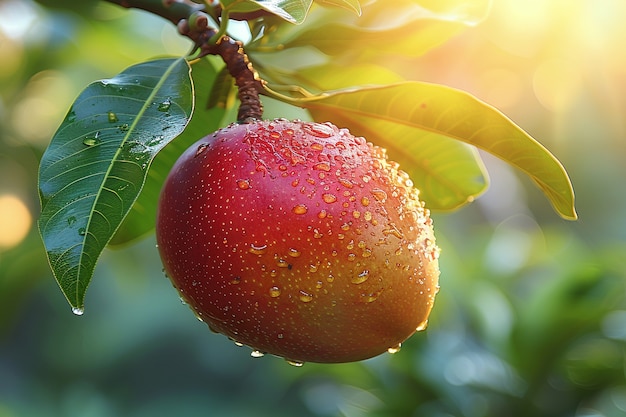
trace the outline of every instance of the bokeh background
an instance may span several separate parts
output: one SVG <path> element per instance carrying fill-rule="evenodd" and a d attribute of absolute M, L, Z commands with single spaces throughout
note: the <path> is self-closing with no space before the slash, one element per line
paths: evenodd
<path fill-rule="evenodd" d="M 562 221 L 531 182 L 500 161 L 484 155 L 491 178 L 490 190 L 470 205 L 452 213 L 435 213 L 441 256 L 441 290 L 427 330 L 410 338 L 399 353 L 352 364 L 291 366 L 276 357 L 250 358 L 250 351 L 210 332 L 181 304 L 162 271 L 152 235 L 122 250 L 105 250 L 87 295 L 85 316 L 74 316 L 51 275 L 35 224 L 39 209 L 36 180 L 39 158 L 76 95 L 92 80 L 111 77 L 130 65 L 163 54 L 183 55 L 190 46 L 168 23 L 146 13 L 86 2 L 60 1 L 0 0 L 0 417 L 43 416 L 71 417 L 204 415 L 229 416 L 432 416 L 626 416 L 626 37 L 626 3 L 622 0 L 496 0 L 487 21 L 469 29 L 415 62 L 396 62 L 413 79 L 431 81 L 465 89 L 501 110 L 551 150 L 566 166 L 575 188 L 579 221 Z"/>

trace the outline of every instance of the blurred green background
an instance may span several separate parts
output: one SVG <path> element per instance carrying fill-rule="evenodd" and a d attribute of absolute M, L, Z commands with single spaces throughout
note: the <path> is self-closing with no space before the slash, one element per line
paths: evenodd
<path fill-rule="evenodd" d="M 492 182 L 488 193 L 455 213 L 435 213 L 441 255 L 441 289 L 427 331 L 411 337 L 399 353 L 352 364 L 291 366 L 276 357 L 250 358 L 250 351 L 208 331 L 179 300 L 162 271 L 152 236 L 122 250 L 104 252 L 87 295 L 85 316 L 73 316 L 51 273 L 34 223 L 39 211 L 36 180 L 39 158 L 76 95 L 92 80 L 111 77 L 130 65 L 163 54 L 186 54 L 190 43 L 176 35 L 174 26 L 148 14 L 96 2 L 0 0 L 0 417 L 43 416 L 67 417 L 207 415 L 242 416 L 470 416 L 626 416 L 626 94 L 625 3 L 620 0 L 497 0 L 488 19 L 414 62 L 395 62 L 413 79 L 431 81 L 465 89 L 501 110 L 551 150 L 566 166 L 575 187 L 579 220 L 571 223 L 560 219 L 534 185 L 500 161 L 484 155 Z"/>

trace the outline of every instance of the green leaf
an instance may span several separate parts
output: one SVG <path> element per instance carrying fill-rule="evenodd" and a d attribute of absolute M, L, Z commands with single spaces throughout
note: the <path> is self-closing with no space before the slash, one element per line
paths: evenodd
<path fill-rule="evenodd" d="M 196 105 L 191 120 L 183 132 L 158 153 L 150 167 L 146 181 L 140 195 L 117 232 L 108 244 L 112 246 L 122 246 L 146 235 L 154 230 L 156 219 L 156 209 L 161 188 L 168 174 L 178 157 L 190 146 L 198 140 L 221 127 L 224 115 L 229 107 L 203 106 Z M 216 69 L 218 64 L 212 64 L 213 61 L 219 61 L 218 57 L 207 57 L 192 65 L 192 76 L 196 103 L 208 103 L 210 95 L 220 81 L 218 76 L 224 72 Z"/>
<path fill-rule="evenodd" d="M 357 0 L 316 0 L 316 4 L 317 3 L 323 6 L 331 6 L 343 8 L 352 11 L 359 16 L 361 15 L 362 11 L 360 2 Z"/>
<path fill-rule="evenodd" d="M 427 9 L 411 0 L 395 0 L 392 8 L 387 1 L 371 2 L 363 7 L 361 17 L 350 15 L 342 11 L 320 8 L 313 8 L 307 18 L 307 24 L 296 27 L 285 25 L 280 26 L 249 46 L 249 52 L 257 48 L 264 51 L 279 50 L 301 47 L 313 47 L 335 58 L 345 58 L 344 62 L 351 65 L 357 62 L 371 62 L 380 63 L 381 57 L 388 54 L 408 57 L 417 57 L 440 45 L 479 19 L 477 15 L 473 21 L 467 14 L 455 14 L 444 8 L 440 12 Z M 481 19 L 486 14 L 486 10 L 482 10 Z"/>
<path fill-rule="evenodd" d="M 224 9 L 232 13 L 245 13 L 260 10 L 265 10 L 291 23 L 298 25 L 304 21 L 314 0 L 240 0 L 236 1 L 222 2 Z"/>
<path fill-rule="evenodd" d="M 415 166 L 423 171 L 423 179 L 436 182 L 436 188 L 426 183 L 419 184 L 439 202 L 449 199 L 453 201 L 464 194 L 465 200 L 471 200 L 476 194 L 470 190 L 482 181 L 474 177 L 476 169 L 468 169 L 468 159 L 464 158 L 460 163 L 447 157 L 436 158 L 438 152 L 430 146 L 439 146 L 445 150 L 452 142 L 441 144 L 444 139 L 457 140 L 480 148 L 498 157 L 527 174 L 546 195 L 557 212 L 566 219 L 575 219 L 574 196 L 571 183 L 561 163 L 544 147 L 509 119 L 497 110 L 465 92 L 444 86 L 419 82 L 404 82 L 387 86 L 363 88 L 340 91 L 304 100 L 292 100 L 292 103 L 308 108 L 317 120 L 326 119 L 347 126 L 357 134 L 367 137 L 372 141 L 376 138 L 378 145 L 389 148 L 392 159 L 409 159 L 413 162 L 404 165 L 405 169 Z M 464 193 L 458 195 L 458 186 L 463 185 Z M 434 145 L 425 144 L 426 139 Z M 456 183 L 465 179 L 465 184 Z"/>
<path fill-rule="evenodd" d="M 223 66 L 221 70 L 213 77 L 214 79 L 207 102 L 207 108 L 217 107 L 226 108 L 229 102 L 232 102 L 237 92 L 234 80 L 226 66 Z"/>
<path fill-rule="evenodd" d="M 42 210 L 38 223 L 51 268 L 67 300 L 77 312 L 83 310 L 85 293 L 100 254 L 132 206 L 141 190 L 153 158 L 166 144 L 184 129 L 193 111 L 193 92 L 187 61 L 181 58 L 156 60 L 132 66 L 113 78 L 92 83 L 77 98 L 65 119 L 55 134 L 40 163 L 39 186 Z"/>

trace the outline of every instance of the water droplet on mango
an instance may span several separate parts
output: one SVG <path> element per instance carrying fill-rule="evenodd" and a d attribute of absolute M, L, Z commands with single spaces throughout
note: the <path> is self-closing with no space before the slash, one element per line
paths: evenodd
<path fill-rule="evenodd" d="M 337 201 L 337 197 L 335 195 L 328 193 L 326 193 L 322 195 L 322 197 L 323 201 L 330 204 L 331 203 L 333 203 Z"/>
<path fill-rule="evenodd" d="M 253 350 L 250 354 L 251 357 L 255 358 L 259 358 L 264 356 L 265 354 L 262 352 L 258 350 Z"/>
<path fill-rule="evenodd" d="M 305 291 L 301 290 L 299 292 L 299 299 L 303 302 L 307 303 L 312 301 L 313 299 L 313 295 Z"/>
<path fill-rule="evenodd" d="M 397 345 L 390 347 L 387 350 L 388 353 L 393 354 L 398 353 L 401 349 L 401 343 L 398 343 Z"/>
<path fill-rule="evenodd" d="M 237 180 L 237 187 L 242 190 L 246 190 L 250 188 L 250 180 L 246 179 L 241 179 Z"/>
<path fill-rule="evenodd" d="M 267 248 L 267 245 L 257 245 L 251 244 L 249 249 L 248 252 L 256 255 L 262 255 L 266 252 Z"/>
<path fill-rule="evenodd" d="M 292 212 L 295 214 L 300 215 L 306 214 L 308 210 L 307 206 L 303 204 L 298 204 L 292 208 Z"/>
<path fill-rule="evenodd" d="M 269 295 L 273 298 L 279 297 L 281 293 L 281 289 L 280 288 L 276 286 L 272 286 L 269 290 Z"/>
<path fill-rule="evenodd" d="M 354 284 L 360 284 L 366 282 L 369 277 L 369 271 L 367 270 L 363 270 L 359 275 L 355 276 L 351 279 L 351 282 Z"/>

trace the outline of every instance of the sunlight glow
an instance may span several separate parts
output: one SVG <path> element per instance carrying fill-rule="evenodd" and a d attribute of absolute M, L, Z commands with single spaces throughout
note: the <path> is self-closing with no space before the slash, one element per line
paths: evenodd
<path fill-rule="evenodd" d="M 13 247 L 20 243 L 27 235 L 32 223 L 32 215 L 24 202 L 19 198 L 13 195 L 6 194 L 0 196 L 0 249 L 8 249 Z"/>

